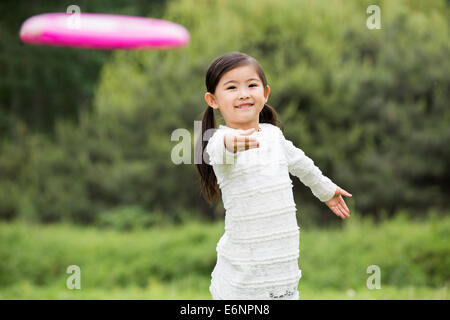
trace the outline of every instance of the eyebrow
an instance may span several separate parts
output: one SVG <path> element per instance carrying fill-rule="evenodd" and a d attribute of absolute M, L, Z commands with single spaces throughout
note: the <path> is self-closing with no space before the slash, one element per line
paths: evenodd
<path fill-rule="evenodd" d="M 238 82 L 235 80 L 232 80 L 228 81 L 225 83 L 224 83 L 223 87 L 224 86 L 229 83 L 232 82 Z M 247 82 L 256 80 L 256 81 L 260 80 L 256 78 L 251 78 L 247 80 Z"/>

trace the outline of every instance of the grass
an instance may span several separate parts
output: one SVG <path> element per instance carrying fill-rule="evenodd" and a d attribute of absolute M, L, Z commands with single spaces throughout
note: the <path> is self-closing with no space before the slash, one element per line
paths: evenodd
<path fill-rule="evenodd" d="M 21 222 L 0 223 L 0 299 L 148 299 L 152 300 L 181 299 L 207 300 L 211 298 L 209 291 L 210 275 L 216 261 L 215 245 L 223 232 L 223 222 L 211 224 L 192 222 L 185 225 L 126 232 L 61 224 L 57 225 L 34 225 Z M 302 272 L 299 288 L 301 299 L 448 299 L 450 243 L 450 217 L 436 217 L 422 221 L 414 221 L 403 215 L 377 224 L 369 219 L 361 219 L 354 215 L 339 229 L 301 229 L 299 266 Z M 66 270 L 69 265 L 78 265 L 81 270 L 81 289 L 68 290 L 66 283 L 68 276 Z M 365 282 L 372 275 L 366 271 L 369 265 L 377 265 L 381 271 L 381 289 L 368 289 Z"/>
<path fill-rule="evenodd" d="M 57 300 L 61 299 L 68 300 L 81 300 L 85 299 L 104 300 L 129 300 L 141 299 L 146 300 L 210 300 L 211 297 L 207 289 L 209 285 L 209 279 L 206 278 L 190 279 L 183 283 L 166 283 L 158 281 L 150 281 L 146 287 L 120 287 L 109 289 L 104 289 L 100 287 L 75 289 L 71 290 L 66 288 L 65 283 L 56 284 L 48 286 L 37 286 L 25 281 L 13 285 L 3 289 L 0 292 L 0 299 L 4 300 L 9 299 L 34 299 L 39 300 L 44 299 Z M 364 287 L 358 288 L 351 288 L 344 290 L 335 289 L 331 288 L 323 289 L 312 288 L 304 286 L 300 283 L 299 289 L 300 293 L 300 299 L 305 300 L 448 300 L 449 294 L 448 287 L 437 288 L 425 287 L 415 287 L 413 286 L 401 288 L 390 286 L 383 286 L 379 289 L 374 289 L 370 290 Z"/>

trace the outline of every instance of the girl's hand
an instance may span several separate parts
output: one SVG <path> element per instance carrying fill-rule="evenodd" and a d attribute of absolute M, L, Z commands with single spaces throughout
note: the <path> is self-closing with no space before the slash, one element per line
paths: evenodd
<path fill-rule="evenodd" d="M 352 197 L 352 195 L 346 191 L 338 187 L 335 194 L 331 199 L 324 203 L 335 213 L 335 214 L 343 219 L 350 217 L 349 212 L 349 210 L 345 203 L 345 202 L 342 197 L 342 195 L 346 196 L 347 197 Z"/>
<path fill-rule="evenodd" d="M 253 128 L 246 130 L 237 130 L 237 133 L 229 133 L 224 136 L 224 142 L 226 149 L 235 154 L 238 151 L 247 150 L 251 148 L 259 148 L 259 142 L 255 139 L 247 136 L 251 134 L 256 130 Z"/>

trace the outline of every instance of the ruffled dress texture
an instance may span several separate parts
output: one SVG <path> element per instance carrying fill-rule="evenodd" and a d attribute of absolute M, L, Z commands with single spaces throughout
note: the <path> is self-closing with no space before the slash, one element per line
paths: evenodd
<path fill-rule="evenodd" d="M 301 277 L 301 271 L 298 266 L 299 252 L 299 229 L 296 217 L 296 205 L 293 198 L 292 183 L 289 173 L 299 178 L 301 182 L 310 188 L 312 192 L 320 201 L 325 202 L 334 197 L 337 187 L 314 163 L 302 150 L 294 146 L 292 142 L 286 139 L 278 127 L 268 123 L 259 123 L 260 130 L 252 134 L 260 143 L 260 147 L 234 153 L 227 150 L 224 144 L 224 136 L 236 129 L 221 125 L 210 138 L 206 148 L 206 161 L 213 167 L 222 196 L 225 212 L 225 230 L 216 247 L 217 261 L 211 276 L 210 292 L 214 300 L 256 300 L 299 299 L 298 284 Z"/>

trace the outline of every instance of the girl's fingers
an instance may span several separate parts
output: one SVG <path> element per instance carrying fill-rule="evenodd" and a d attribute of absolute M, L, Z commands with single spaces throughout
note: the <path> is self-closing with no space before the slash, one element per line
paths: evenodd
<path fill-rule="evenodd" d="M 339 217 L 343 218 L 342 214 L 340 212 L 337 207 L 338 206 L 332 206 L 331 208 L 334 213 Z"/>
<path fill-rule="evenodd" d="M 238 137 L 237 141 L 240 142 L 258 142 L 255 138 L 245 137 Z"/>
<path fill-rule="evenodd" d="M 259 143 L 257 142 L 247 142 L 243 143 L 241 142 L 237 142 L 238 150 L 247 150 L 251 148 L 255 148 L 259 147 Z"/>
<path fill-rule="evenodd" d="M 349 211 L 344 211 L 346 210 L 343 208 L 344 213 L 345 212 L 346 216 L 346 217 L 350 217 Z"/>
<path fill-rule="evenodd" d="M 239 150 L 246 150 L 250 148 L 254 148 L 259 147 L 259 143 L 255 138 L 245 137 L 240 137 L 234 136 L 236 137 L 235 144 L 237 145 Z"/>
<path fill-rule="evenodd" d="M 343 196 L 339 196 L 339 201 L 343 207 L 344 207 L 346 212 L 349 212 L 349 210 L 343 198 L 341 197 Z"/>
<path fill-rule="evenodd" d="M 348 197 L 352 197 L 352 195 L 346 191 L 344 189 L 340 188 L 341 190 L 341 194 L 347 196 Z"/>
<path fill-rule="evenodd" d="M 259 146 L 259 141 L 256 139 L 252 137 L 245 136 L 239 135 L 233 135 L 232 138 L 233 143 L 227 142 L 226 143 L 226 147 L 227 145 L 229 149 L 232 145 L 233 152 L 235 153 L 238 151 L 247 150 L 251 148 L 258 148 Z M 227 141 L 232 140 L 229 138 L 224 139 Z M 254 130 L 255 129 L 249 129 L 248 131 Z"/>
<path fill-rule="evenodd" d="M 344 207 L 340 206 L 340 209 L 342 213 L 343 213 L 345 217 L 349 217 L 349 215 L 346 211 Z"/>
<path fill-rule="evenodd" d="M 342 219 L 345 219 L 347 216 L 343 209 L 343 208 L 338 205 L 337 206 L 333 206 L 332 208 L 334 213 Z"/>
<path fill-rule="evenodd" d="M 340 215 L 342 219 L 345 219 L 345 215 L 343 211 L 342 211 L 340 207 L 337 207 L 337 211 L 338 210 Z"/>
<path fill-rule="evenodd" d="M 256 138 L 243 135 L 234 135 L 234 139 L 239 142 L 252 141 L 257 141 Z"/>

